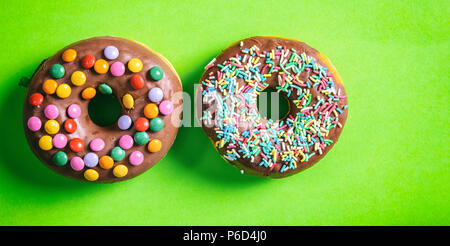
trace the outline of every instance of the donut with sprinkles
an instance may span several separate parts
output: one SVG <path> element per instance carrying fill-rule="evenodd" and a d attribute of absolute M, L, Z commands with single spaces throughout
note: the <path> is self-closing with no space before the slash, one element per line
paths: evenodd
<path fill-rule="evenodd" d="M 201 111 L 198 116 L 204 130 L 223 159 L 239 169 L 241 173 L 274 178 L 282 178 L 292 175 L 312 166 L 325 156 L 338 140 L 346 121 L 348 110 L 347 98 L 341 77 L 326 56 L 302 42 L 296 40 L 270 36 L 257 36 L 235 42 L 224 50 L 206 66 L 197 95 L 201 98 Z M 259 111 L 257 100 L 261 92 L 270 89 L 275 90 L 287 99 L 289 106 L 289 112 L 278 120 L 263 117 Z"/>
<path fill-rule="evenodd" d="M 162 56 L 142 44 L 132 40 L 116 37 L 105 36 L 86 39 L 69 45 L 41 63 L 33 75 L 28 86 L 23 112 L 23 120 L 26 137 L 32 150 L 38 158 L 52 170 L 64 176 L 85 181 L 108 183 L 130 179 L 146 171 L 162 159 L 169 150 L 176 137 L 182 113 L 182 88 L 180 78 L 171 64 Z M 105 126 L 99 126 L 91 120 L 88 108 L 89 103 L 96 95 L 104 95 L 115 97 L 121 107 L 119 115 L 115 123 Z"/>

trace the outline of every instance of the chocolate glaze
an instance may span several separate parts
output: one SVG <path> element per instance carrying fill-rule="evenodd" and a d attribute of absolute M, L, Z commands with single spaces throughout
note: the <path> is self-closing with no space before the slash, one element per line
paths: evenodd
<path fill-rule="evenodd" d="M 279 46 L 284 46 L 288 49 L 294 48 L 298 54 L 304 52 L 309 56 L 313 57 L 318 64 L 329 69 L 333 74 L 333 79 L 336 90 L 341 89 L 341 95 L 346 95 L 341 79 L 333 65 L 328 60 L 325 56 L 313 48 L 302 42 L 295 40 L 269 36 L 258 36 L 249 38 L 242 40 L 244 46 L 240 47 L 241 41 L 235 42 L 222 51 L 216 58 L 215 65 L 206 70 L 202 76 L 200 81 L 207 79 L 211 73 L 216 74 L 220 69 L 216 65 L 222 63 L 237 54 L 241 55 L 241 49 L 250 48 L 254 45 L 260 47 L 260 52 L 267 51 L 269 52 Z M 326 147 L 323 151 L 322 155 L 317 154 L 311 157 L 308 161 L 302 162 L 297 162 L 297 169 L 288 169 L 282 173 L 279 172 L 281 165 L 277 165 L 271 172 L 267 167 L 257 165 L 261 160 L 261 156 L 256 156 L 253 164 L 249 159 L 239 158 L 234 161 L 230 161 L 224 158 L 224 160 L 248 174 L 259 176 L 268 176 L 274 178 L 280 178 L 292 175 L 312 166 L 325 156 L 338 140 L 341 133 L 347 117 L 348 110 L 344 110 L 339 116 L 339 121 L 343 127 L 332 128 L 327 138 L 334 142 Z M 287 98 L 289 103 L 289 111 L 285 118 L 279 120 L 283 120 L 290 114 L 295 115 L 299 110 L 292 101 L 297 97 L 293 92 L 289 98 L 286 93 L 280 92 L 283 96 Z M 202 127 L 205 132 L 212 142 L 213 146 L 218 139 L 214 127 L 208 126 L 202 123 Z M 317 91 L 317 87 L 311 87 L 310 91 L 312 98 L 310 105 L 314 105 L 317 101 L 316 97 L 325 98 L 323 94 Z M 271 76 L 265 82 L 269 84 L 268 88 L 274 88 L 278 85 L 277 76 Z M 313 72 L 304 70 L 299 77 L 302 81 L 306 81 Z M 337 105 L 340 107 L 347 105 L 347 98 L 338 101 Z M 216 148 L 222 157 L 226 152 L 226 148 Z M 202 111 L 212 106 L 202 102 Z M 238 79 L 239 87 L 247 83 L 242 79 Z M 196 96 L 201 96 L 200 91 L 197 91 Z M 239 131 L 241 132 L 246 129 L 240 127 Z M 278 64 L 279 58 L 278 56 L 275 63 Z"/>
<path fill-rule="evenodd" d="M 182 103 L 182 87 L 181 82 L 174 68 L 166 59 L 138 42 L 116 37 L 95 37 L 74 43 L 62 49 L 53 56 L 43 61 L 32 76 L 27 92 L 23 112 L 23 121 L 26 137 L 32 150 L 38 158 L 52 170 L 62 175 L 79 180 L 85 180 L 83 174 L 87 167 L 80 171 L 74 171 L 70 166 L 70 159 L 75 156 L 83 157 L 87 152 L 94 152 L 89 149 L 89 142 L 95 138 L 102 138 L 105 143 L 105 148 L 101 151 L 95 152 L 98 156 L 109 155 L 112 148 L 119 145 L 118 141 L 121 136 L 127 134 L 133 136 L 136 131 L 133 126 L 128 130 L 120 130 L 116 124 L 105 127 L 98 126 L 90 120 L 88 113 L 89 100 L 81 99 L 81 93 L 84 88 L 89 87 L 97 88 L 100 83 L 107 83 L 113 90 L 113 94 L 122 106 L 122 113 L 130 116 L 134 122 L 138 118 L 144 116 L 143 111 L 144 106 L 150 102 L 147 95 L 150 88 L 157 87 L 161 88 L 164 93 L 164 100 L 170 100 L 174 106 L 172 114 L 166 116 L 159 114 L 160 118 L 164 121 L 164 128 L 158 132 L 147 131 L 151 139 L 161 139 L 162 147 L 158 153 L 152 153 L 147 150 L 147 145 L 134 145 L 131 149 L 125 150 L 126 154 L 125 159 L 113 165 L 124 164 L 128 167 L 128 174 L 124 177 L 118 178 L 113 175 L 112 169 L 105 170 L 98 165 L 92 168 L 99 172 L 99 179 L 95 182 L 113 182 L 132 178 L 142 173 L 152 167 L 165 156 L 175 139 L 181 117 Z M 57 120 L 60 125 L 60 133 L 64 133 L 69 139 L 78 138 L 84 140 L 85 147 L 81 152 L 77 153 L 72 152 L 68 145 L 62 149 L 53 149 L 46 151 L 39 148 L 38 142 L 40 137 L 47 134 L 44 129 L 44 124 L 47 120 L 42 111 L 48 104 L 55 104 L 60 110 Z M 146 80 L 144 88 L 135 91 L 130 85 L 129 80 L 133 73 L 126 68 L 125 74 L 115 78 L 109 71 L 105 74 L 97 74 L 93 68 L 85 69 L 80 64 L 83 57 L 88 54 L 93 54 L 97 59 L 105 59 L 110 65 L 117 60 L 126 65 L 131 58 L 139 58 L 143 63 L 143 69 L 139 74 Z M 63 64 L 66 71 L 64 77 L 59 79 L 54 79 L 58 84 L 65 83 L 71 86 L 72 91 L 70 97 L 63 99 L 58 98 L 56 94 L 48 95 L 41 88 L 44 81 L 51 79 L 48 70 L 55 63 Z M 75 120 L 79 126 L 74 133 L 70 134 L 64 131 L 63 123 L 68 117 L 66 113 L 67 107 L 74 103 L 78 104 L 82 110 L 81 116 Z M 87 79 L 85 84 L 81 86 L 74 86 L 70 81 L 71 74 L 76 70 L 83 71 L 86 75 Z M 57 166 L 52 163 L 52 156 L 59 150 L 64 151 L 68 156 L 69 161 L 64 167 Z M 144 162 L 140 165 L 136 166 L 129 164 L 128 155 L 135 150 L 141 151 L 144 155 Z M 103 50 L 108 44 L 117 47 L 120 53 L 117 59 L 109 60 L 104 57 Z M 32 116 L 36 116 L 42 120 L 42 126 L 39 131 L 33 132 L 27 128 L 27 121 Z M 148 74 L 149 69 L 157 65 L 164 71 L 164 77 L 158 81 L 153 81 Z M 30 105 L 28 101 L 29 95 L 39 91 L 44 97 L 44 102 L 36 107 Z M 129 92 L 135 100 L 134 108 L 128 110 L 123 106 L 121 97 Z M 77 53 L 76 59 L 68 63 L 62 60 L 61 55 L 68 48 L 74 49 Z"/>

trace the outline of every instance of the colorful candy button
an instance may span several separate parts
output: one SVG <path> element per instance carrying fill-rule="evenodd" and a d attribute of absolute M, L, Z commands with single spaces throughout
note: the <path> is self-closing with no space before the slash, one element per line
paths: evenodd
<path fill-rule="evenodd" d="M 163 99 L 163 93 L 161 89 L 157 87 L 153 87 L 148 93 L 148 97 L 151 102 L 158 103 Z"/>
<path fill-rule="evenodd" d="M 136 73 L 141 71 L 143 67 L 143 65 L 142 61 L 138 58 L 133 58 L 128 61 L 128 68 L 131 72 Z"/>
<path fill-rule="evenodd" d="M 141 117 L 137 119 L 134 124 L 136 130 L 139 131 L 146 131 L 149 127 L 149 122 L 145 117 Z"/>
<path fill-rule="evenodd" d="M 128 93 L 124 95 L 122 99 L 122 102 L 125 108 L 130 109 L 132 109 L 134 106 L 134 98 Z"/>
<path fill-rule="evenodd" d="M 113 170 L 113 175 L 116 177 L 120 178 L 126 176 L 128 172 L 128 168 L 124 165 L 122 164 L 120 164 L 116 166 Z"/>
<path fill-rule="evenodd" d="M 112 157 L 107 155 L 105 155 L 100 158 L 99 163 L 100 167 L 102 167 L 104 169 L 109 169 L 113 167 L 114 161 Z"/>
<path fill-rule="evenodd" d="M 150 127 L 151 131 L 156 132 L 157 132 L 163 129 L 164 125 L 164 123 L 162 119 L 160 118 L 155 118 L 150 121 Z"/>
<path fill-rule="evenodd" d="M 53 104 L 48 104 L 44 109 L 44 114 L 46 118 L 51 119 L 55 119 L 57 118 L 59 114 L 59 110 L 57 106 Z"/>
<path fill-rule="evenodd" d="M 165 100 L 161 102 L 159 106 L 159 111 L 164 115 L 168 115 L 172 113 L 174 108 L 173 104 L 169 100 Z"/>
<path fill-rule="evenodd" d="M 88 169 L 84 172 L 84 176 L 86 180 L 90 181 L 94 181 L 98 180 L 99 176 L 99 174 L 96 170 L 92 169 Z"/>
<path fill-rule="evenodd" d="M 58 86 L 56 90 L 56 95 L 60 98 L 64 98 L 62 99 L 69 97 L 71 93 L 71 87 L 67 84 L 63 83 Z"/>
<path fill-rule="evenodd" d="M 67 119 L 64 123 L 64 129 L 65 129 L 67 133 L 73 133 L 75 132 L 77 128 L 77 124 L 75 120 L 71 119 Z"/>
<path fill-rule="evenodd" d="M 86 55 L 85 55 L 81 61 L 81 66 L 86 69 L 89 69 L 93 67 L 96 61 L 95 57 L 93 55 L 89 54 L 88 54 Z"/>
<path fill-rule="evenodd" d="M 84 72 L 80 71 L 76 71 L 72 73 L 71 78 L 71 82 L 76 86 L 80 86 L 84 84 L 85 84 L 86 80 L 86 76 Z"/>
<path fill-rule="evenodd" d="M 29 118 L 27 122 L 27 126 L 29 130 L 33 131 L 37 131 L 41 128 L 42 124 L 41 120 L 37 117 L 35 116 L 33 116 Z"/>
<path fill-rule="evenodd" d="M 108 95 L 112 94 L 112 88 L 108 85 L 104 83 L 100 84 L 98 87 L 99 91 L 103 94 Z"/>
<path fill-rule="evenodd" d="M 68 139 L 67 138 L 64 134 L 58 133 L 53 138 L 52 142 L 54 147 L 60 149 L 64 148 L 67 144 Z"/>
<path fill-rule="evenodd" d="M 145 84 L 145 82 L 142 76 L 135 74 L 130 79 L 130 84 L 133 89 L 137 90 L 143 88 Z"/>
<path fill-rule="evenodd" d="M 79 117 L 80 117 L 81 113 L 81 109 L 79 105 L 77 104 L 71 104 L 67 109 L 67 113 L 69 117 L 75 119 Z"/>
<path fill-rule="evenodd" d="M 132 123 L 132 122 L 131 118 L 127 115 L 121 115 L 123 116 L 119 117 L 118 122 L 118 126 L 121 130 L 125 130 L 129 129 Z"/>
<path fill-rule="evenodd" d="M 153 80 L 158 81 L 162 79 L 164 75 L 164 74 L 161 68 L 157 66 L 153 66 L 155 67 L 152 67 L 149 71 L 150 76 Z"/>
<path fill-rule="evenodd" d="M 134 143 L 133 137 L 132 137 L 129 135 L 123 135 L 119 140 L 119 145 L 121 148 L 126 150 L 132 148 Z"/>
<path fill-rule="evenodd" d="M 71 159 L 70 164 L 73 170 L 77 171 L 81 171 L 84 167 L 85 165 L 84 160 L 80 157 L 76 156 Z"/>
<path fill-rule="evenodd" d="M 109 65 L 107 61 L 103 59 L 100 59 L 96 61 L 95 60 L 94 69 L 98 74 L 103 74 L 107 73 L 108 69 L 109 69 Z"/>
<path fill-rule="evenodd" d="M 144 145 L 148 143 L 149 139 L 149 134 L 148 136 L 147 132 L 136 132 L 134 136 L 134 140 L 136 143 L 136 144 L 140 145 Z"/>
<path fill-rule="evenodd" d="M 125 152 L 123 148 L 115 146 L 117 147 L 114 147 L 111 151 L 111 156 L 114 160 L 115 161 L 120 161 L 124 159 L 125 157 Z"/>
<path fill-rule="evenodd" d="M 67 154 L 63 151 L 58 151 L 53 155 L 52 159 L 53 163 L 58 166 L 63 166 L 68 162 L 68 158 Z"/>
<path fill-rule="evenodd" d="M 91 87 L 88 87 L 83 90 L 81 95 L 83 99 L 88 100 L 89 100 L 95 97 L 96 93 L 96 89 Z"/>
<path fill-rule="evenodd" d="M 90 149 L 97 152 L 103 150 L 105 146 L 105 142 L 100 138 L 96 138 L 92 140 L 91 139 L 90 146 L 89 144 Z"/>
<path fill-rule="evenodd" d="M 84 141 L 82 139 L 78 138 L 73 138 L 75 139 L 71 139 L 69 143 L 69 146 L 72 151 L 76 153 L 81 152 L 84 148 Z"/>
<path fill-rule="evenodd" d="M 129 161 L 131 164 L 136 166 L 142 164 L 143 160 L 144 160 L 144 156 L 142 152 L 138 151 L 134 151 L 130 154 L 129 159 Z"/>
<path fill-rule="evenodd" d="M 104 55 L 107 59 L 112 60 L 116 59 L 119 55 L 119 50 L 114 46 L 107 46 L 104 50 Z"/>
<path fill-rule="evenodd" d="M 29 98 L 29 104 L 33 106 L 37 106 L 41 104 L 44 100 L 44 98 L 42 94 L 40 93 L 33 93 Z"/>
<path fill-rule="evenodd" d="M 77 52 L 73 49 L 68 49 L 64 51 L 62 55 L 62 60 L 66 62 L 71 62 L 75 60 L 77 56 Z"/>
<path fill-rule="evenodd" d="M 44 127 L 44 128 L 47 133 L 52 135 L 58 133 L 60 128 L 59 123 L 55 120 L 49 120 L 45 122 Z"/>
<path fill-rule="evenodd" d="M 50 67 L 49 72 L 51 77 L 57 79 L 62 78 L 65 74 L 65 67 L 60 64 L 55 64 Z"/>
<path fill-rule="evenodd" d="M 151 104 L 147 104 L 144 108 L 144 114 L 147 118 L 151 119 L 157 117 L 159 113 L 159 110 L 157 105 L 153 103 L 149 103 Z"/>
<path fill-rule="evenodd" d="M 57 82 L 55 80 L 49 79 L 45 81 L 42 86 L 42 89 L 45 93 L 50 95 L 55 93 L 58 86 Z"/>
<path fill-rule="evenodd" d="M 52 137 L 47 135 L 43 135 L 39 140 L 39 142 L 38 144 L 41 149 L 46 151 L 51 150 L 53 146 L 52 141 Z"/>
<path fill-rule="evenodd" d="M 148 147 L 148 151 L 152 152 L 153 153 L 160 151 L 160 150 L 162 147 L 162 142 L 158 139 L 154 139 L 150 141 L 147 147 Z"/>
<path fill-rule="evenodd" d="M 111 66 L 111 68 L 110 70 L 112 75 L 118 77 L 118 76 L 122 76 L 125 72 L 125 66 L 122 62 L 116 61 L 118 62 L 114 62 Z"/>
<path fill-rule="evenodd" d="M 83 157 L 83 158 L 85 165 L 85 166 L 90 167 L 94 167 L 98 164 L 99 160 L 98 155 L 94 153 L 90 152 Z"/>

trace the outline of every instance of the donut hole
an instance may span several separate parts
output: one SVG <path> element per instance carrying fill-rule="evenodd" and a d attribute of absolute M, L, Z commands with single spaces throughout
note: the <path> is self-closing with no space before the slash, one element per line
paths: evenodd
<path fill-rule="evenodd" d="M 103 127 L 109 126 L 115 123 L 118 119 L 120 115 L 122 110 L 121 105 L 118 100 L 114 95 L 108 95 L 100 93 L 97 93 L 95 97 L 90 100 L 88 107 L 88 113 L 91 120 L 93 122 L 97 125 Z"/>
<path fill-rule="evenodd" d="M 259 112 L 261 116 L 274 121 L 280 120 L 285 118 L 289 112 L 289 103 L 285 95 L 281 93 L 277 92 L 277 89 L 268 88 L 258 94 L 260 95 L 257 98 L 257 105 Z"/>

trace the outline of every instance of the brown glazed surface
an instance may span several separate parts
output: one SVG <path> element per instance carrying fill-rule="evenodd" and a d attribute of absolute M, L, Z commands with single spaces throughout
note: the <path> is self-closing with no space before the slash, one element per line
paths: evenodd
<path fill-rule="evenodd" d="M 126 154 L 122 161 L 113 163 L 114 165 L 123 164 L 128 167 L 128 174 L 122 178 L 118 178 L 113 175 L 113 169 L 103 169 L 98 165 L 92 168 L 99 172 L 99 179 L 95 182 L 113 182 L 132 178 L 142 173 L 152 167 L 166 155 L 175 139 L 181 117 L 182 98 L 181 96 L 182 88 L 180 80 L 172 65 L 164 58 L 138 42 L 116 37 L 95 37 L 74 43 L 62 49 L 53 56 L 47 59 L 38 67 L 31 80 L 28 88 L 23 111 L 23 121 L 26 137 L 32 150 L 38 158 L 52 170 L 62 175 L 80 180 L 85 180 L 83 174 L 87 167 L 80 171 L 74 171 L 70 165 L 71 158 L 75 156 L 82 157 L 90 151 L 89 144 L 92 139 L 97 138 L 103 139 L 105 143 L 105 148 L 99 152 L 95 152 L 98 156 L 109 155 L 112 148 L 119 145 L 118 141 L 121 136 L 127 134 L 133 137 L 136 131 L 133 125 L 129 129 L 124 131 L 118 128 L 117 123 L 105 127 L 101 127 L 92 122 L 88 114 L 88 108 L 89 100 L 81 99 L 81 93 L 84 88 L 91 87 L 97 88 L 100 83 L 107 83 L 113 90 L 113 94 L 122 106 L 121 115 L 128 114 L 134 122 L 137 118 L 144 116 L 143 111 L 144 106 L 150 102 L 147 95 L 149 90 L 154 87 L 160 87 L 164 94 L 163 100 L 170 100 L 174 106 L 172 114 L 165 116 L 161 114 L 157 115 L 164 121 L 164 128 L 158 132 L 147 131 L 150 140 L 159 138 L 163 144 L 160 152 L 152 153 L 147 150 L 147 145 L 139 145 L 135 143 L 131 149 L 125 150 Z M 46 151 L 39 148 L 38 142 L 40 137 L 47 134 L 44 129 L 44 124 L 47 120 L 44 115 L 43 110 L 49 104 L 55 104 L 59 109 L 59 115 L 56 119 L 60 125 L 59 133 L 65 134 L 69 140 L 75 138 L 81 138 L 84 142 L 85 147 L 81 152 L 75 153 L 70 150 L 69 143 L 62 149 L 53 149 Z M 48 95 L 41 88 L 44 81 L 51 79 L 48 70 L 55 63 L 62 64 L 66 71 L 64 77 L 55 80 L 58 84 L 65 83 L 71 86 L 72 91 L 70 97 L 63 99 L 58 98 L 56 94 Z M 124 76 L 114 77 L 109 71 L 105 74 L 97 74 L 93 68 L 85 69 L 80 64 L 82 58 L 88 54 L 92 54 L 97 59 L 105 59 L 110 65 L 116 61 L 122 62 L 126 67 Z M 138 72 L 145 80 L 145 87 L 135 91 L 130 85 L 129 80 L 133 73 L 127 69 L 127 62 L 132 58 L 139 58 L 143 64 L 143 70 Z M 82 113 L 76 120 L 78 127 L 74 133 L 69 134 L 64 130 L 63 123 L 68 117 L 65 109 L 74 102 L 81 107 Z M 68 156 L 68 163 L 64 166 L 57 166 L 52 163 L 52 155 L 59 150 L 64 151 Z M 71 74 L 78 70 L 84 72 L 87 78 L 86 83 L 81 86 L 74 86 L 70 81 Z M 137 166 L 131 165 L 128 160 L 129 154 L 137 149 L 144 154 L 144 162 Z M 27 120 L 32 116 L 36 116 L 41 119 L 42 125 L 40 130 L 33 132 L 27 128 Z M 106 59 L 103 54 L 104 48 L 110 45 L 117 47 L 119 51 L 119 57 L 113 60 Z M 147 72 L 154 66 L 158 66 L 164 71 L 164 77 L 158 81 L 153 81 Z M 28 102 L 28 98 L 36 91 L 44 95 L 44 102 L 38 106 L 31 106 Z M 76 59 L 68 63 L 62 60 L 61 55 L 68 48 L 74 49 L 77 53 Z M 121 99 L 126 93 L 130 93 L 135 101 L 134 107 L 129 110 L 124 107 Z"/>
<path fill-rule="evenodd" d="M 327 67 L 330 72 L 333 73 L 333 79 L 336 90 L 341 89 L 341 95 L 346 95 L 341 79 L 334 67 L 323 54 L 304 43 L 296 40 L 282 38 L 269 36 L 258 36 L 242 40 L 243 46 L 240 46 L 241 41 L 235 42 L 221 52 L 216 58 L 215 65 L 207 69 L 202 76 L 200 82 L 208 78 L 212 74 L 216 74 L 220 69 L 216 64 L 221 64 L 229 58 L 237 56 L 236 54 L 242 55 L 241 49 L 249 48 L 255 45 L 260 48 L 260 52 L 267 51 L 269 52 L 279 46 L 284 46 L 288 49 L 294 48 L 298 54 L 304 52 L 309 56 L 313 57 L 317 63 L 323 67 Z M 288 169 L 280 174 L 281 165 L 276 165 L 271 172 L 267 167 L 257 165 L 261 160 L 261 156 L 256 156 L 253 163 L 247 158 L 239 158 L 233 161 L 225 160 L 237 168 L 244 171 L 244 173 L 260 176 L 268 176 L 274 178 L 280 178 L 292 175 L 312 166 L 325 156 L 337 141 L 343 129 L 347 116 L 348 110 L 344 110 L 339 116 L 339 121 L 343 126 L 331 129 L 327 138 L 334 142 L 325 148 L 321 155 L 317 154 L 313 156 L 307 161 L 297 163 L 297 168 L 293 169 Z M 279 92 L 288 99 L 289 107 L 289 111 L 285 118 L 279 120 L 283 120 L 290 114 L 294 115 L 301 110 L 291 101 L 297 99 L 294 92 L 289 98 L 285 92 Z M 214 129 L 215 126 L 208 126 L 202 123 L 202 128 L 211 140 L 213 144 L 218 140 L 217 135 Z M 314 105 L 317 101 L 316 97 L 325 98 L 325 95 L 317 91 L 317 87 L 311 87 L 310 91 L 312 98 L 310 105 Z M 268 88 L 274 89 L 278 85 L 277 76 L 271 76 L 265 82 L 269 84 Z M 304 70 L 299 77 L 302 81 L 306 81 L 313 72 Z M 337 105 L 341 108 L 347 104 L 347 98 L 338 101 Z M 226 152 L 226 147 L 222 148 L 216 148 L 222 157 Z M 206 103 L 202 103 L 202 111 L 208 109 L 211 105 Z M 237 79 L 240 87 L 247 83 L 242 79 Z M 240 133 L 247 128 L 239 126 Z M 279 61 L 279 56 L 274 60 L 276 65 Z M 201 96 L 200 91 L 197 91 L 197 96 Z M 207 87 L 203 85 L 204 90 Z"/>

